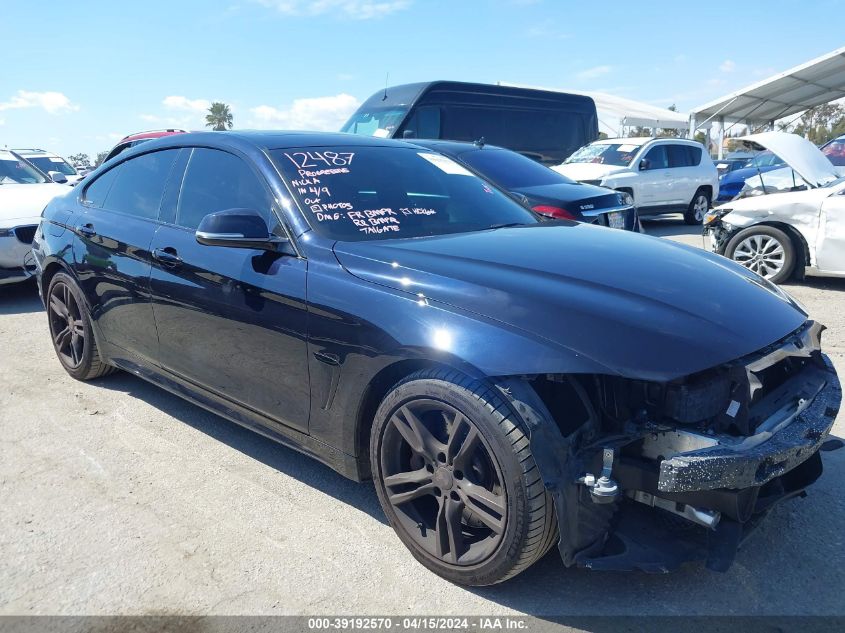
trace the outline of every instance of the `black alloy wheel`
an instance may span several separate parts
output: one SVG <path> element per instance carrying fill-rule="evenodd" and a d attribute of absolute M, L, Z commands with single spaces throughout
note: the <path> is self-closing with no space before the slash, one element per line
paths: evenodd
<path fill-rule="evenodd" d="M 85 348 L 86 334 L 80 308 L 68 284 L 62 281 L 58 281 L 51 286 L 48 304 L 50 330 L 55 350 L 64 366 L 69 370 L 77 369 L 83 361 Z"/>
<path fill-rule="evenodd" d="M 426 552 L 446 563 L 463 566 L 481 563 L 495 553 L 501 544 L 507 517 L 507 500 L 501 468 L 495 459 L 489 446 L 475 425 L 459 411 L 447 403 L 429 399 L 418 399 L 405 404 L 394 411 L 384 437 L 381 464 L 384 484 L 388 491 L 388 499 L 404 528 Z"/>
<path fill-rule="evenodd" d="M 532 456 L 527 425 L 499 390 L 487 381 L 473 379 L 450 369 L 432 368 L 418 371 L 396 384 L 382 401 L 375 414 L 370 440 L 370 463 L 377 494 L 388 521 L 414 557 L 427 568 L 454 583 L 477 586 L 499 583 L 523 572 L 553 547 L 558 535 L 554 504 Z"/>
<path fill-rule="evenodd" d="M 48 323 L 52 342 L 58 358 L 64 369 L 73 377 L 80 380 L 88 380 L 109 374 L 116 369 L 102 360 L 93 333 L 90 319 L 85 304 L 73 279 L 68 274 L 61 272 L 55 274 L 50 281 L 46 294 L 47 302 Z"/>

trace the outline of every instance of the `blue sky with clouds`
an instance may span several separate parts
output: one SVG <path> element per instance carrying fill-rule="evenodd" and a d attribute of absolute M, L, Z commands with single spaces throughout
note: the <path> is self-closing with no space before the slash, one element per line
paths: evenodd
<path fill-rule="evenodd" d="M 143 129 L 174 126 L 200 129 L 210 100 L 223 100 L 232 106 L 237 127 L 337 129 L 360 101 L 383 86 L 387 72 L 391 84 L 437 79 L 511 83 L 604 92 L 666 107 L 674 103 L 683 111 L 844 45 L 839 24 L 845 2 L 833 0 L 776 1 L 686 3 L 677 1 L 597 2 L 550 0 L 80 0 L 72 3 L 3 2 L 2 14 L 4 60 L 0 77 L 0 147 L 43 147 L 66 155 L 81 151 L 92 155 L 109 148 L 123 135 Z"/>

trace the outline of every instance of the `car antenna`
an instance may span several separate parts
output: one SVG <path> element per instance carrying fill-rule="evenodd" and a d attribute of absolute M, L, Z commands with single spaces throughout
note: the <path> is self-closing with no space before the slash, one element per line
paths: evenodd
<path fill-rule="evenodd" d="M 387 100 L 388 96 L 387 92 L 388 88 L 389 78 L 389 72 L 387 72 L 386 75 L 385 82 L 385 86 L 383 95 L 382 100 L 383 101 Z"/>
<path fill-rule="evenodd" d="M 477 147 L 482 148 L 484 147 L 486 141 L 484 136 L 481 136 L 480 138 L 474 141 L 474 143 Z"/>

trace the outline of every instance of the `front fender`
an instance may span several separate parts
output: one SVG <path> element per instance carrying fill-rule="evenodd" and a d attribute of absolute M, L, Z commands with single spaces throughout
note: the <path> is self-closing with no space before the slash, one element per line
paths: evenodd
<path fill-rule="evenodd" d="M 309 309 L 308 369 L 312 387 L 310 430 L 315 437 L 352 455 L 359 454 L 357 432 L 346 421 L 360 411 L 363 396 L 377 376 L 400 364 L 416 369 L 433 364 L 455 368 L 472 377 L 507 376 L 552 373 L 615 373 L 609 368 L 543 338 L 496 321 L 399 290 L 377 285 L 349 274 L 337 275 L 336 263 L 318 261 L 310 259 L 308 289 Z"/>

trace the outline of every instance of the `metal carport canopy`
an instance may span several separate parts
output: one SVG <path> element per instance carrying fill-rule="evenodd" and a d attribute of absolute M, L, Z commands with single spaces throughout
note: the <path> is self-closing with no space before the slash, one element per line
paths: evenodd
<path fill-rule="evenodd" d="M 830 102 L 845 96 L 845 47 L 843 47 L 743 89 L 691 110 L 691 121 L 699 125 L 713 118 L 743 121 L 750 123 L 766 123 L 798 113 L 818 105 Z"/>

